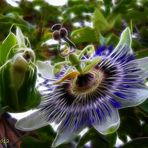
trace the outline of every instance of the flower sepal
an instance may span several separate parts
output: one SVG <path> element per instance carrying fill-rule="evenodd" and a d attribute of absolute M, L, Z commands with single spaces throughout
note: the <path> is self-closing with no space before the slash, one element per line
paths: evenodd
<path fill-rule="evenodd" d="M 126 29 L 121 33 L 119 42 L 118 43 L 114 50 L 114 52 L 120 51 L 122 48 L 120 48 L 124 46 L 122 45 L 126 45 L 128 49 L 129 47 L 130 51 L 129 51 L 132 55 L 133 51 L 131 48 L 132 40 L 131 32 L 129 27 L 126 27 L 128 28 L 124 28 Z"/>

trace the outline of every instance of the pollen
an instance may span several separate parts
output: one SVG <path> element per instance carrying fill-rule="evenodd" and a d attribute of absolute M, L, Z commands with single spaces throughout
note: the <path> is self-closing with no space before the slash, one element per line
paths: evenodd
<path fill-rule="evenodd" d="M 71 79 L 73 79 L 79 75 L 81 74 L 77 71 L 73 71 L 67 74 L 58 81 L 57 81 L 53 84 L 59 84 L 66 80 Z"/>

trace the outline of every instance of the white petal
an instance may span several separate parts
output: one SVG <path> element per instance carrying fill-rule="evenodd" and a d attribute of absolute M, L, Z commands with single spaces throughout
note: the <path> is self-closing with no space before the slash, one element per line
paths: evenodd
<path fill-rule="evenodd" d="M 37 65 L 39 72 L 40 73 L 41 73 L 43 77 L 48 78 L 53 78 L 54 76 L 53 70 L 53 66 L 51 65 L 50 61 L 44 61 L 46 62 L 38 61 L 37 60 Z"/>
<path fill-rule="evenodd" d="M 109 134 L 115 132 L 118 128 L 120 124 L 120 120 L 118 112 L 118 110 L 112 108 L 110 117 L 109 115 L 106 116 L 106 120 L 105 118 L 102 122 L 96 123 L 93 125 L 95 129 L 99 132 L 104 135 Z"/>
<path fill-rule="evenodd" d="M 121 102 L 123 106 L 120 107 L 122 108 L 134 106 L 137 106 L 144 102 L 148 97 L 148 87 L 147 89 L 145 88 L 140 88 L 138 89 L 130 89 L 128 90 L 132 93 L 133 91 L 136 95 L 135 96 L 124 99 L 120 99 L 120 103 Z"/>
<path fill-rule="evenodd" d="M 70 116 L 69 121 L 68 120 L 66 126 L 65 124 L 65 120 L 67 120 L 67 118 L 65 118 L 58 128 L 58 132 L 56 137 L 52 145 L 54 147 L 55 147 L 65 142 L 69 142 L 70 141 L 80 133 L 85 127 L 82 123 L 82 126 L 80 123 L 79 126 L 76 128 L 75 122 L 76 123 L 75 121 L 80 119 L 77 119 L 77 115 L 76 117 L 74 114 Z"/>
<path fill-rule="evenodd" d="M 120 51 L 122 46 L 125 45 L 130 49 L 129 53 L 133 53 L 132 49 L 131 48 L 132 37 L 131 36 L 131 32 L 128 26 L 121 34 L 119 42 L 116 47 L 113 51 L 114 52 Z"/>
<path fill-rule="evenodd" d="M 66 128 L 65 130 L 61 131 L 58 132 L 56 137 L 52 144 L 52 147 L 56 147 L 61 144 L 65 142 L 71 141 L 78 133 L 75 133 L 73 130 L 73 128 L 69 129 L 71 128 Z"/>
<path fill-rule="evenodd" d="M 138 62 L 141 69 L 145 71 L 143 72 L 146 72 L 147 73 L 147 77 L 148 77 L 148 57 L 146 57 L 141 59 L 135 60 Z"/>
<path fill-rule="evenodd" d="M 37 129 L 45 126 L 49 124 L 48 123 L 45 119 L 45 117 L 44 113 L 39 112 L 41 111 L 37 111 L 28 116 L 17 121 L 15 125 L 16 128 L 23 131 L 30 131 L 35 130 Z"/>

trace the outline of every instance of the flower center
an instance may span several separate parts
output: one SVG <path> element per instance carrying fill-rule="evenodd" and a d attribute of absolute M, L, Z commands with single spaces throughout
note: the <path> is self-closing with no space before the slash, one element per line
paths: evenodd
<path fill-rule="evenodd" d="M 103 76 L 103 72 L 102 72 L 98 70 L 96 71 L 95 69 L 94 71 L 84 74 L 78 75 L 73 81 L 71 87 L 71 92 L 76 95 L 86 95 L 94 92 L 100 84 L 102 82 L 104 74 Z"/>

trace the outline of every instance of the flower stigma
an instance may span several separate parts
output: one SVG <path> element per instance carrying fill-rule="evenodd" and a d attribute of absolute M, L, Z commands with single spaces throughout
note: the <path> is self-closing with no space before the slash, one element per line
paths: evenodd
<path fill-rule="evenodd" d="M 75 80 L 74 78 L 71 83 L 72 83 L 71 88 L 71 92 L 74 94 L 79 96 L 88 95 L 92 93 L 95 93 L 96 89 L 98 88 L 102 81 L 104 77 L 103 72 L 94 70 L 93 71 L 83 74 L 81 74 L 76 77 L 75 76 Z"/>

